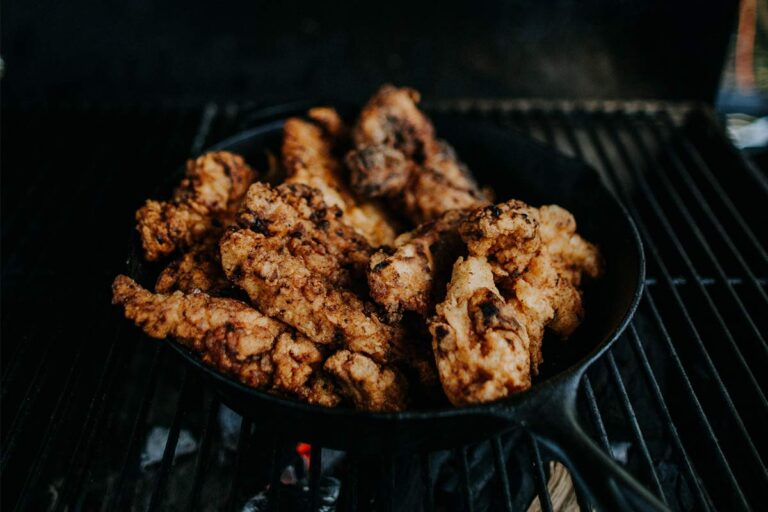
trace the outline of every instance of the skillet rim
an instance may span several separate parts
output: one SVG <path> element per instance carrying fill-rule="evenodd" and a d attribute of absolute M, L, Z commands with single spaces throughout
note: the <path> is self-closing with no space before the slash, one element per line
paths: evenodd
<path fill-rule="evenodd" d="M 434 409 L 419 409 L 396 412 L 379 412 L 363 411 L 350 408 L 329 408 L 275 395 L 250 387 L 204 363 L 193 353 L 173 338 L 166 341 L 178 354 L 218 383 L 232 388 L 239 393 L 248 395 L 256 400 L 268 403 L 274 407 L 287 408 L 294 412 L 311 415 L 326 415 L 330 417 L 362 418 L 375 421 L 414 421 L 451 418 L 490 412 L 503 408 L 514 408 L 521 403 L 534 400 L 537 395 L 543 394 L 574 379 L 580 379 L 581 375 L 614 344 L 623 333 L 635 314 L 644 290 L 646 270 L 645 254 L 641 238 L 635 222 L 623 204 L 605 184 L 594 167 L 583 161 L 566 156 L 553 147 L 528 137 L 520 137 L 518 141 L 548 153 L 555 159 L 572 164 L 576 162 L 597 176 L 602 191 L 621 213 L 630 233 L 630 238 L 637 255 L 636 281 L 632 300 L 618 325 L 611 334 L 588 353 L 565 369 L 524 391 L 496 401 L 459 407 L 445 407 Z M 222 150 L 282 127 L 285 120 L 290 114 L 276 105 L 273 110 L 279 117 L 244 130 L 207 147 L 202 152 Z M 483 125 L 484 129 L 493 131 L 504 137 L 510 138 L 509 134 L 499 129 Z M 471 128 L 474 123 L 466 122 L 467 126 Z"/>

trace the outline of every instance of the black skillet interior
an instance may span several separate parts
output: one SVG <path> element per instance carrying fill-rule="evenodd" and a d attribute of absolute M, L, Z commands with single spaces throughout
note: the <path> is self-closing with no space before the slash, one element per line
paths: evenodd
<path fill-rule="evenodd" d="M 586 320 L 568 341 L 546 340 L 545 363 L 533 389 L 501 402 L 457 409 L 417 410 L 386 414 L 366 413 L 343 408 L 327 409 L 273 396 L 250 388 L 206 366 L 175 341 L 170 343 L 182 356 L 211 379 L 225 404 L 242 414 L 254 419 L 258 427 L 335 448 L 364 451 L 404 450 L 447 447 L 478 440 L 512 427 L 533 413 L 545 396 L 564 391 L 589 363 L 616 338 L 636 306 L 643 275 L 642 252 L 635 228 L 624 210 L 601 183 L 596 172 L 581 162 L 564 157 L 552 149 L 524 138 L 447 116 L 433 116 L 438 135 L 454 145 L 460 158 L 467 163 L 481 184 L 493 188 L 499 200 L 515 197 L 535 205 L 556 203 L 575 213 L 581 234 L 598 244 L 607 262 L 606 276 L 587 286 L 585 294 Z M 277 154 L 280 148 L 282 121 L 276 120 L 245 131 L 216 145 L 212 149 L 226 149 L 239 154 L 258 169 L 265 168 L 267 151 Z"/>

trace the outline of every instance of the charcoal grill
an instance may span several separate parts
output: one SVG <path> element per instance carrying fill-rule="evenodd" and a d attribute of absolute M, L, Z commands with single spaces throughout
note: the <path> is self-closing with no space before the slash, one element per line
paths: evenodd
<path fill-rule="evenodd" d="M 549 494 L 556 476 L 562 474 L 546 447 L 519 431 L 449 451 L 379 457 L 300 446 L 301 440 L 265 434 L 261 426 L 270 419 L 241 419 L 223 407 L 207 387 L 161 343 L 151 343 L 124 322 L 109 304 L 109 284 L 127 253 L 125 235 L 132 222 L 130 213 L 146 195 L 148 182 L 155 182 L 189 155 L 263 117 L 249 104 L 210 104 L 202 109 L 180 106 L 110 110 L 84 106 L 4 112 L 3 120 L 2 255 L 2 506 L 7 510 L 162 510 L 284 510 L 303 509 L 370 510 L 521 510 L 531 505 L 546 511 L 562 505 L 560 493 Z M 521 132 L 591 164 L 632 213 L 643 238 L 648 264 L 645 291 L 638 311 L 626 334 L 581 382 L 580 411 L 596 441 L 673 510 L 759 509 L 768 497 L 765 426 L 768 422 L 766 390 L 768 261 L 763 206 L 768 194 L 765 175 L 728 143 L 714 113 L 705 105 L 652 102 L 568 102 L 521 100 L 455 100 L 428 104 L 429 110 Z M 57 171 L 60 161 L 81 162 L 81 179 Z M 572 499 L 585 511 L 591 507 L 576 489 Z M 146 450 L 151 438 L 158 441 L 155 450 Z"/>

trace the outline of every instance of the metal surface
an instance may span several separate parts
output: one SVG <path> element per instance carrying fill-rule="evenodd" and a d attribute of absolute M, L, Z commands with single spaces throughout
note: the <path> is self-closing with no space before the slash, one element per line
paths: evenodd
<path fill-rule="evenodd" d="M 4 509 L 114 509 L 110 503 L 147 510 L 154 490 L 163 482 L 154 504 L 160 509 L 222 509 L 229 499 L 236 510 L 271 482 L 283 508 L 291 503 L 291 486 L 276 486 L 295 441 L 264 436 L 257 420 L 244 442 L 249 447 L 235 479 L 235 445 L 224 427 L 222 407 L 194 374 L 188 375 L 164 346 L 150 343 L 127 327 L 108 303 L 110 279 L 119 271 L 132 211 L 146 195 L 146 183 L 175 167 L 189 154 L 192 139 L 205 140 L 197 149 L 239 129 L 240 112 L 235 106 L 213 105 L 206 111 L 82 112 L 4 113 L 2 212 L 3 332 L 2 504 Z M 579 411 L 592 425 L 591 436 L 625 462 L 627 469 L 658 493 L 657 477 L 667 503 L 675 510 L 759 509 L 768 492 L 762 429 L 768 419 L 762 396 L 765 392 L 765 350 L 768 265 L 765 249 L 766 225 L 758 221 L 767 196 L 705 111 L 690 107 L 601 105 L 496 103 L 467 102 L 449 107 L 470 118 L 526 133 L 593 164 L 634 209 L 635 219 L 641 224 L 650 264 L 643 301 L 625 336 L 611 350 L 618 377 L 609 358 L 599 361 L 581 384 Z M 337 468 L 322 468 L 342 480 L 341 510 L 369 510 L 384 503 L 375 482 L 381 461 L 353 457 Z M 533 477 L 553 456 L 540 444 L 541 465 L 523 442 L 500 453 L 512 485 L 488 484 L 492 510 L 521 508 L 512 475 L 518 470 Z M 151 428 L 169 426 L 169 439 L 195 438 L 196 451 L 142 468 L 139 460 Z M 462 509 L 463 491 L 457 487 L 455 497 L 433 488 L 439 453 L 414 466 L 429 490 L 418 496 L 423 509 Z M 489 509 L 476 470 L 470 477 L 475 510 Z M 396 464 L 393 481 L 401 492 L 403 466 Z M 494 473 L 505 468 L 489 459 Z M 742 356 L 732 349 L 728 330 Z M 65 196 L 67 209 L 55 200 Z"/>

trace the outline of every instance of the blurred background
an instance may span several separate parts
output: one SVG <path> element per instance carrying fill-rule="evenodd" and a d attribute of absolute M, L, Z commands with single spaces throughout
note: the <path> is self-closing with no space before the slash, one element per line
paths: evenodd
<path fill-rule="evenodd" d="M 221 2 L 133 0 L 135 1 L 5 1 L 2 15 L 3 104 L 96 102 L 102 104 L 127 104 L 160 102 L 253 101 L 269 103 L 290 97 L 321 96 L 364 97 L 384 81 L 413 86 L 429 97 L 661 98 L 715 101 L 727 56 L 735 47 L 738 7 L 736 1 L 579 1 L 575 0 L 495 2 L 323 2 L 301 1 L 272 2 L 235 0 Z M 723 104 L 755 113 L 765 107 L 758 100 L 766 94 L 766 1 L 747 0 L 752 12 L 742 20 L 749 25 L 741 41 L 742 60 L 730 61 L 733 79 L 720 97 Z M 743 74 L 752 68 L 751 78 L 735 79 L 735 61 Z"/>

